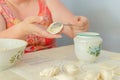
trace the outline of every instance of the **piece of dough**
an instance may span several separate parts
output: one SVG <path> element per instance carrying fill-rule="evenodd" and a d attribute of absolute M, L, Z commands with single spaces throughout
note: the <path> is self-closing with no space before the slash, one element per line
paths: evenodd
<path fill-rule="evenodd" d="M 63 69 L 64 67 L 64 72 L 68 74 L 73 75 L 78 74 L 80 72 L 80 68 L 74 64 L 66 64 L 68 65 L 64 65 Z"/>
<path fill-rule="evenodd" d="M 47 77 L 52 77 L 56 75 L 60 72 L 60 68 L 58 67 L 52 67 L 44 69 L 40 72 L 40 76 Z"/>
<path fill-rule="evenodd" d="M 113 72 L 114 71 L 108 70 L 103 70 L 97 71 L 91 70 L 93 71 L 88 71 L 85 76 L 84 80 L 113 80 L 114 75 Z"/>
<path fill-rule="evenodd" d="M 101 80 L 113 80 L 113 75 L 114 77 L 113 71 L 109 70 L 101 70 L 100 72 L 100 76 Z"/>
<path fill-rule="evenodd" d="M 76 80 L 74 76 L 72 76 L 65 74 L 60 74 L 54 77 L 56 80 Z"/>
<path fill-rule="evenodd" d="M 58 22 L 55 22 L 51 24 L 50 25 L 47 29 L 48 32 L 52 34 L 56 34 L 60 32 L 63 28 L 63 24 Z"/>
<path fill-rule="evenodd" d="M 87 71 L 85 75 L 84 80 L 99 80 L 100 73 L 97 71 Z"/>

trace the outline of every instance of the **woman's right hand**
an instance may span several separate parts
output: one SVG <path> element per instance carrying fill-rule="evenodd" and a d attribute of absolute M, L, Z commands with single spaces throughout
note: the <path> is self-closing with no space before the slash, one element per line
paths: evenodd
<path fill-rule="evenodd" d="M 44 20 L 43 17 L 37 16 L 32 16 L 25 19 L 25 20 L 14 26 L 14 28 L 15 26 L 17 30 L 15 31 L 18 31 L 18 35 L 19 33 L 21 37 L 25 38 L 26 34 L 27 35 L 33 34 L 41 37 L 50 38 L 59 38 L 63 37 L 59 34 L 51 34 L 45 30 L 47 29 L 40 24 L 43 23 Z"/>

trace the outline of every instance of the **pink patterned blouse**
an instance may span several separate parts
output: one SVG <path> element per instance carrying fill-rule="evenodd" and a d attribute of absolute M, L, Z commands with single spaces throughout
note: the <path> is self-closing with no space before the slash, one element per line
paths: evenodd
<path fill-rule="evenodd" d="M 26 38 L 26 42 L 27 40 L 28 44 L 25 50 L 25 53 L 36 51 L 45 49 L 52 48 L 56 46 L 56 43 L 55 39 L 44 38 L 34 35 L 28 35 Z M 9 28 L 16 24 L 17 24 L 21 21 L 20 20 L 16 18 L 10 10 L 9 8 L 6 4 L 4 0 L 0 0 L 0 14 L 2 15 L 6 22 L 6 28 Z M 52 17 L 50 12 L 48 8 L 45 3 L 45 0 L 38 0 L 39 7 L 40 9 L 38 15 L 38 16 L 42 16 L 46 18 L 46 22 L 42 24 L 45 26 L 45 27 L 50 25 L 52 22 Z"/>

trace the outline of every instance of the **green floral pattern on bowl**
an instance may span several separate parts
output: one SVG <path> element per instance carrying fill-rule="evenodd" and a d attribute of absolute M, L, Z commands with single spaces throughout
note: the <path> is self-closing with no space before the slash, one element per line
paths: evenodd
<path fill-rule="evenodd" d="M 18 54 L 13 55 L 10 60 L 9 60 L 11 64 L 12 64 L 18 61 L 22 55 L 23 54 L 23 50 L 20 50 L 16 53 Z"/>

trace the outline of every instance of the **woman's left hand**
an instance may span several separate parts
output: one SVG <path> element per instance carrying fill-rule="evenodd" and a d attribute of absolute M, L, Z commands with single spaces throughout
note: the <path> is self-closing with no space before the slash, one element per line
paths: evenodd
<path fill-rule="evenodd" d="M 74 21 L 74 25 L 76 26 L 72 26 L 73 33 L 74 37 L 77 33 L 81 32 L 85 32 L 89 30 L 88 29 L 89 23 L 87 18 L 83 16 L 75 16 Z"/>

